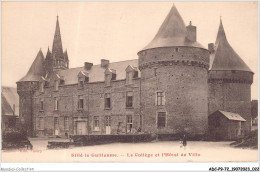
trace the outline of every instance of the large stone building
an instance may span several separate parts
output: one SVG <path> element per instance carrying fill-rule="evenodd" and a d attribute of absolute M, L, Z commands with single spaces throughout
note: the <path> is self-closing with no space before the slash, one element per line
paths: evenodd
<path fill-rule="evenodd" d="M 69 68 L 69 59 L 67 51 L 63 51 L 58 17 L 53 43 L 52 51 L 48 50 L 45 58 L 41 50 L 40 50 L 26 76 L 17 82 L 18 93 L 20 97 L 20 117 L 23 121 L 22 126 L 30 136 L 57 135 L 118 134 L 133 134 L 139 132 L 161 134 L 173 134 L 184 133 L 204 135 L 208 130 L 208 116 L 215 111 L 220 110 L 238 113 L 247 121 L 242 125 L 244 133 L 250 130 L 251 114 L 250 110 L 251 92 L 250 88 L 252 83 L 253 73 L 231 47 L 227 41 L 223 27 L 221 22 L 215 44 L 209 44 L 208 50 L 196 41 L 196 27 L 191 23 L 186 27 L 174 4 L 153 40 L 144 48 L 138 52 L 138 59 L 111 63 L 105 59 L 101 59 L 101 64 L 95 65 L 86 61 L 83 67 Z"/>

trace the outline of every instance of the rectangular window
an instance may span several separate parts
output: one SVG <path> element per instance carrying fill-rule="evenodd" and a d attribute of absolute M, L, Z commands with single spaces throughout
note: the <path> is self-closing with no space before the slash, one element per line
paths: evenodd
<path fill-rule="evenodd" d="M 79 87 L 82 88 L 83 88 L 84 84 L 84 82 L 83 81 L 79 81 Z"/>
<path fill-rule="evenodd" d="M 126 84 L 132 84 L 132 80 L 133 76 L 132 78 L 132 72 L 127 72 L 126 77 Z"/>
<path fill-rule="evenodd" d="M 131 133 L 133 124 L 132 120 L 132 116 L 130 115 L 128 115 L 126 121 L 127 119 L 127 125 L 126 130 L 127 128 L 127 133 Z"/>
<path fill-rule="evenodd" d="M 166 127 L 166 113 L 164 112 L 160 112 L 158 113 L 157 122 L 157 127 L 159 128 Z"/>
<path fill-rule="evenodd" d="M 40 92 L 44 92 L 44 82 L 41 82 L 40 85 Z"/>
<path fill-rule="evenodd" d="M 40 129 L 39 127 L 40 130 L 44 130 L 44 118 L 42 117 L 40 117 L 39 121 L 40 125 Z"/>
<path fill-rule="evenodd" d="M 126 99 L 126 107 L 130 107 L 128 108 L 133 107 L 133 92 L 127 92 Z"/>
<path fill-rule="evenodd" d="M 107 93 L 105 95 L 105 109 L 107 109 L 111 108 L 111 102 L 110 95 L 111 94 Z"/>
<path fill-rule="evenodd" d="M 54 99 L 54 110 L 58 110 L 59 106 L 58 98 L 56 96 Z"/>
<path fill-rule="evenodd" d="M 69 118 L 68 117 L 64 117 L 64 126 L 65 130 L 69 130 Z"/>
<path fill-rule="evenodd" d="M 42 98 L 40 101 L 40 111 L 43 111 L 44 109 L 44 100 Z"/>
<path fill-rule="evenodd" d="M 54 87 L 55 91 L 58 91 L 58 83 L 59 85 L 58 80 L 55 80 L 54 83 Z"/>
<path fill-rule="evenodd" d="M 55 130 L 58 129 L 58 123 L 59 125 L 58 117 L 55 117 L 54 120 L 54 128 Z"/>
<path fill-rule="evenodd" d="M 94 131 L 99 131 L 99 117 L 98 116 L 94 116 Z"/>
<path fill-rule="evenodd" d="M 156 101 L 157 106 L 164 105 L 164 93 L 162 92 L 157 92 L 157 96 Z"/>
<path fill-rule="evenodd" d="M 82 95 L 80 96 L 78 96 L 78 109 L 83 109 L 84 107 L 84 100 Z"/>
<path fill-rule="evenodd" d="M 105 116 L 105 125 L 107 126 L 111 126 L 111 116 Z"/>
<path fill-rule="evenodd" d="M 105 77 L 105 86 L 110 86 L 110 74 L 106 74 Z"/>

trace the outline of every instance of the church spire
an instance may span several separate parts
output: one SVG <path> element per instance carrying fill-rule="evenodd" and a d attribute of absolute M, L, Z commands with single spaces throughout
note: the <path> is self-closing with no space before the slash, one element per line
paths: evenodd
<path fill-rule="evenodd" d="M 52 51 L 53 58 L 56 60 L 60 59 L 64 59 L 63 55 L 63 51 L 61 37 L 60 31 L 59 20 L 58 15 L 57 17 L 56 26 L 54 38 L 53 42 Z"/>

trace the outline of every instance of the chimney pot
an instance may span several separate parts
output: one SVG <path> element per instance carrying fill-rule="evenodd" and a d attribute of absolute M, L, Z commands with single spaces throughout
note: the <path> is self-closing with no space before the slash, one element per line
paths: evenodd
<path fill-rule="evenodd" d="M 214 43 L 209 43 L 208 46 L 208 50 L 211 52 L 209 53 L 214 53 L 215 49 L 215 47 Z"/>
<path fill-rule="evenodd" d="M 109 60 L 103 59 L 101 59 L 101 67 L 105 68 L 109 66 Z"/>
<path fill-rule="evenodd" d="M 90 70 L 92 68 L 93 64 L 94 63 L 85 62 L 84 65 L 85 70 Z"/>

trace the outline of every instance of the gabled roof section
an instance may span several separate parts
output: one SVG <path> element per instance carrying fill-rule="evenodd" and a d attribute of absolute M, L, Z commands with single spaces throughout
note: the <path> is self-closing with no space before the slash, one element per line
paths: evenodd
<path fill-rule="evenodd" d="M 183 20 L 174 4 L 173 5 L 171 9 L 166 18 L 159 29 L 159 30 L 154 38 L 143 50 L 161 47 L 183 46 L 189 46 L 193 47 L 204 48 L 202 45 L 197 42 L 193 42 L 187 39 L 186 37 L 187 33 L 185 25 Z"/>
<path fill-rule="evenodd" d="M 30 81 L 39 81 L 41 77 L 45 75 L 44 64 L 44 57 L 42 52 L 41 49 L 40 50 L 37 55 L 30 68 L 26 75 L 27 76 L 25 76 L 21 79 L 17 82 Z"/>
<path fill-rule="evenodd" d="M 246 64 L 234 50 L 228 42 L 226 36 L 222 22 L 222 20 L 220 20 L 220 23 L 218 32 L 215 44 L 216 45 L 216 49 L 215 53 L 211 59 L 213 59 L 213 63 L 211 69 L 209 70 L 232 70 L 243 71 L 252 72 L 251 70 Z"/>
<path fill-rule="evenodd" d="M 228 112 L 220 110 L 217 111 L 211 114 L 212 115 L 216 113 L 217 112 L 218 112 L 226 117 L 227 119 L 237 121 L 247 121 L 245 119 L 238 114 L 236 113 Z"/>
<path fill-rule="evenodd" d="M 8 115 L 13 116 L 11 115 L 15 114 L 15 116 L 19 116 L 19 97 L 17 93 L 17 89 L 16 88 L 8 87 L 4 87 L 3 85 L 1 94 L 2 100 L 1 104 L 2 106 L 2 115 Z M 13 105 L 15 105 L 15 109 L 13 109 Z"/>

